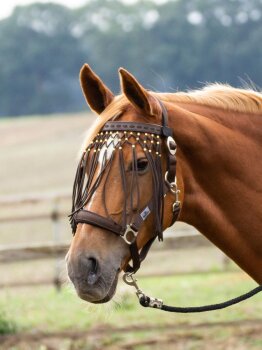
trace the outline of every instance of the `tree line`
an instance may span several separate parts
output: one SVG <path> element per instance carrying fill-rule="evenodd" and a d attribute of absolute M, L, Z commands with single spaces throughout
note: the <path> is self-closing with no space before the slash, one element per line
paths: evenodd
<path fill-rule="evenodd" d="M 82 110 L 85 106 L 78 82 L 78 73 L 83 63 L 88 62 L 110 87 L 115 92 L 120 91 L 117 70 L 121 65 L 131 71 L 148 89 L 169 92 L 191 88 L 198 88 L 207 82 L 222 82 L 240 86 L 243 80 L 261 87 L 262 81 L 261 59 L 262 55 L 262 11 L 261 0 L 172 0 L 161 3 L 150 0 L 143 0 L 129 5 L 119 0 L 89 0 L 85 6 L 75 9 L 55 4 L 34 4 L 23 7 L 16 7 L 11 16 L 0 21 L 0 116 L 11 116 L 76 111 Z"/>

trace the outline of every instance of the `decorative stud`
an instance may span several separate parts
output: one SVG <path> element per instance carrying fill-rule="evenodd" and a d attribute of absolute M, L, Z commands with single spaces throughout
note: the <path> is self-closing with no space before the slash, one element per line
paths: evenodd
<path fill-rule="evenodd" d="M 145 148 L 142 150 L 147 151 L 147 149 Z"/>
<path fill-rule="evenodd" d="M 135 148 L 135 145 L 132 145 L 132 148 Z"/>

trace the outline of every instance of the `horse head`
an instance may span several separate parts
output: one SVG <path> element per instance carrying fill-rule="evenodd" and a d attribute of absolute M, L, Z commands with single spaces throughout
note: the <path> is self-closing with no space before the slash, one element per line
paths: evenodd
<path fill-rule="evenodd" d="M 103 303 L 111 299 L 115 292 L 120 270 L 136 272 L 156 237 L 161 240 L 163 230 L 171 224 L 178 215 L 179 203 L 177 198 L 175 170 L 175 143 L 172 137 L 172 131 L 167 124 L 167 114 L 161 102 L 143 87 L 130 73 L 123 69 L 119 70 L 122 94 L 115 97 L 98 76 L 92 71 L 88 65 L 84 65 L 80 73 L 80 81 L 85 98 L 91 109 L 99 115 L 98 127 L 91 132 L 90 140 L 86 146 L 79 163 L 74 184 L 71 222 L 74 235 L 67 257 L 68 274 L 78 294 L 82 299 L 94 303 Z M 169 168 L 173 167 L 172 173 L 167 172 L 170 161 Z"/>

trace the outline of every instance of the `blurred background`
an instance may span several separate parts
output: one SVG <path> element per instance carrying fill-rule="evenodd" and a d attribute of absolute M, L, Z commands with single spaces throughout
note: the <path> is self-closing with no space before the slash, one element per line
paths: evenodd
<path fill-rule="evenodd" d="M 196 315 L 173 315 L 144 309 L 139 306 L 132 288 L 127 288 L 120 282 L 115 299 L 107 305 L 91 306 L 77 298 L 71 285 L 67 280 L 64 259 L 71 237 L 67 216 L 70 212 L 70 199 L 78 152 L 85 132 L 95 118 L 87 108 L 78 81 L 78 72 L 86 61 L 115 93 L 119 92 L 118 68 L 122 66 L 132 72 L 146 88 L 156 91 L 167 92 L 199 88 L 208 82 L 223 82 L 238 87 L 247 85 L 259 90 L 262 84 L 262 0 L 256 0 L 134 0 L 44 1 L 36 3 L 29 0 L 13 0 L 0 3 L 0 349 L 72 349 L 134 349 L 138 350 L 157 349 L 262 349 L 262 302 L 259 296 L 228 310 Z M 164 299 L 166 303 L 182 306 L 219 302 L 242 293 L 255 286 L 254 282 L 218 250 L 190 226 L 178 223 L 167 231 L 164 243 L 156 243 L 139 273 L 141 287 L 153 295 Z"/>

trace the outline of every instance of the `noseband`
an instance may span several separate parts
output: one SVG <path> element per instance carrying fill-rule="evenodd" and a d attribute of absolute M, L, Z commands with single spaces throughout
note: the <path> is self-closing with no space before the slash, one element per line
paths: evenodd
<path fill-rule="evenodd" d="M 74 182 L 72 211 L 70 218 L 73 234 L 76 232 L 77 224 L 89 224 L 104 229 L 121 237 L 129 247 L 132 261 L 132 265 L 126 267 L 125 272 L 136 272 L 145 258 L 152 244 L 156 237 L 163 241 L 163 228 L 164 198 L 168 192 L 174 193 L 175 199 L 172 208 L 173 213 L 172 224 L 177 220 L 180 209 L 176 179 L 176 144 L 173 138 L 173 130 L 168 127 L 168 115 L 165 107 L 159 100 L 162 110 L 162 125 L 142 123 L 138 122 L 110 121 L 106 123 L 102 129 L 84 152 L 79 163 Z M 120 222 L 116 222 L 108 210 L 106 204 L 106 190 L 110 167 L 115 156 L 118 157 L 121 180 L 120 186 L 124 195 L 122 216 Z M 152 175 L 152 198 L 141 208 L 139 207 L 140 201 L 140 193 L 138 181 L 137 156 L 136 150 L 137 146 L 143 151 Z M 137 244 L 137 236 L 143 224 L 152 215 L 154 223 L 154 231 L 151 237 L 139 252 Z M 102 194 L 105 217 L 87 209 L 92 201 L 92 197 L 100 185 L 102 189 Z M 128 180 L 126 174 L 123 150 L 123 145 L 130 147 L 132 155 L 132 164 L 131 175 Z M 161 158 L 163 154 L 161 145 L 166 148 L 166 171 L 163 173 Z M 129 193 L 130 199 L 126 201 Z"/>

